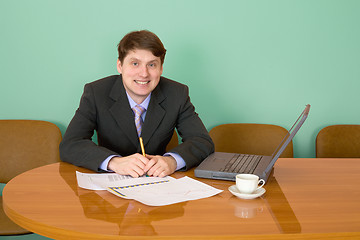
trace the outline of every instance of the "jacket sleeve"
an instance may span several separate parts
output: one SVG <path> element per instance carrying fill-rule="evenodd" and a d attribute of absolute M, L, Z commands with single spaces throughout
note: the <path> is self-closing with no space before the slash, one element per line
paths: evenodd
<path fill-rule="evenodd" d="M 182 139 L 182 143 L 173 149 L 171 151 L 179 154 L 184 160 L 186 164 L 185 171 L 199 164 L 209 155 L 214 152 L 214 143 L 209 135 L 207 130 L 198 115 L 195 111 L 195 108 L 192 103 L 191 103 L 187 86 L 185 86 L 183 93 L 183 98 L 184 100 L 180 109 L 177 125 L 176 127 L 179 134 Z"/>
<path fill-rule="evenodd" d="M 94 95 L 91 84 L 85 85 L 83 94 L 80 101 L 80 105 L 69 125 L 60 144 L 60 154 L 61 160 L 72 164 L 90 169 L 94 171 L 100 171 L 99 166 L 108 156 L 118 154 L 108 149 L 100 146 L 99 146 L 92 141 L 92 138 L 97 127 L 97 110 Z"/>

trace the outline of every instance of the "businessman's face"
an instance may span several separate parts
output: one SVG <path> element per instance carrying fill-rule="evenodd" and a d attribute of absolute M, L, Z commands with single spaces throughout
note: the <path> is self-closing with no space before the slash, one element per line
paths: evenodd
<path fill-rule="evenodd" d="M 160 58 L 153 55 L 151 51 L 139 49 L 134 50 L 129 52 L 127 56 L 124 58 L 123 62 L 117 61 L 117 66 L 118 72 L 122 74 L 123 83 L 126 91 L 135 102 L 139 104 L 144 101 L 147 96 L 153 91 L 158 84 L 162 73 L 163 69 Z"/>

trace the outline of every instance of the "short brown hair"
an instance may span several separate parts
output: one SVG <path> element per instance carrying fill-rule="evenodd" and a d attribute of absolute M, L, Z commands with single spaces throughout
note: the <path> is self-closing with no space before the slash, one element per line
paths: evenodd
<path fill-rule="evenodd" d="M 118 58 L 122 64 L 124 59 L 131 50 L 140 49 L 147 50 L 151 51 L 153 55 L 161 58 L 161 63 L 163 65 L 166 52 L 166 50 L 158 36 L 151 32 L 147 30 L 143 30 L 139 31 L 134 31 L 129 33 L 122 38 L 118 45 Z"/>

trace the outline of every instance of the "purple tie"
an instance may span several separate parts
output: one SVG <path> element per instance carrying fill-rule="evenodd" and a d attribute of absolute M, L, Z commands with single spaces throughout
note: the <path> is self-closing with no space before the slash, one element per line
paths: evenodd
<path fill-rule="evenodd" d="M 134 111 L 135 115 L 135 123 L 138 134 L 139 138 L 140 137 L 142 129 L 142 126 L 143 122 L 141 116 L 145 111 L 145 109 L 139 105 L 136 105 L 132 110 Z"/>

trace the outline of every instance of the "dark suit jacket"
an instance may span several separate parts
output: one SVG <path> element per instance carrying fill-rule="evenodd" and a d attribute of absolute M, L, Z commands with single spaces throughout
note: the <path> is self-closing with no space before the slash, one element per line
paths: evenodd
<path fill-rule="evenodd" d="M 61 160 L 99 172 L 99 166 L 109 155 L 117 155 L 126 156 L 141 152 L 140 145 L 134 121 L 134 114 L 130 107 L 122 81 L 121 75 L 107 77 L 85 85 L 83 94 L 80 101 L 80 105 L 68 127 L 60 145 Z M 163 155 L 175 128 L 184 142 L 170 151 L 177 153 L 184 159 L 187 169 L 197 165 L 206 157 L 214 151 L 214 145 L 205 127 L 195 111 L 188 94 L 188 87 L 174 81 L 161 77 L 159 84 L 152 93 L 142 130 L 142 136 L 146 153 L 153 155 Z M 98 140 L 98 146 L 91 139 L 96 129 Z"/>

